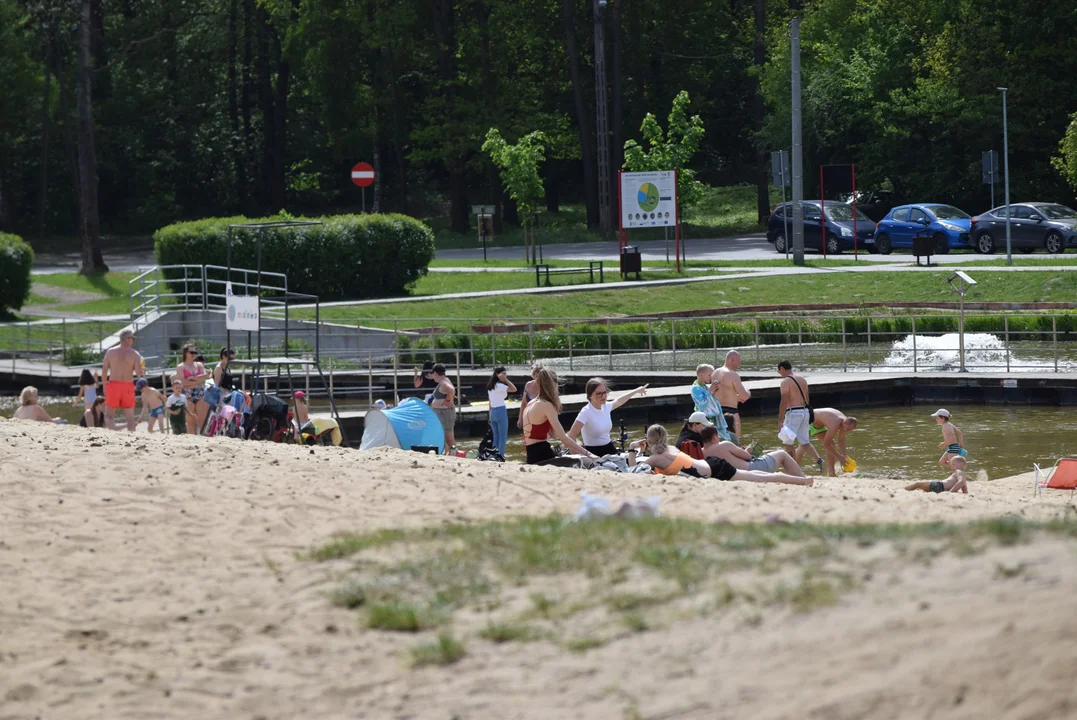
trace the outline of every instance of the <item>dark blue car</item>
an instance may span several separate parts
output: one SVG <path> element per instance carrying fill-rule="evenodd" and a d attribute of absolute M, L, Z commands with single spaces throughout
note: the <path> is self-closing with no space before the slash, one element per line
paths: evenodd
<path fill-rule="evenodd" d="M 934 254 L 946 254 L 952 249 L 971 249 L 970 232 L 970 216 L 958 208 L 949 205 L 936 203 L 923 203 L 898 206 L 892 209 L 879 223 L 873 240 L 874 246 L 871 250 L 887 255 L 894 249 L 913 247 L 913 238 L 920 236 L 931 236 L 935 242 Z"/>
<path fill-rule="evenodd" d="M 847 203 L 826 201 L 825 205 L 819 200 L 802 201 L 804 225 L 804 246 L 807 251 L 822 251 L 824 235 L 826 237 L 826 254 L 838 254 L 845 250 L 854 250 L 854 236 L 853 207 Z M 767 237 L 778 253 L 785 254 L 787 245 L 786 228 L 792 234 L 793 203 L 781 203 L 775 209 L 768 222 Z M 858 247 L 866 249 L 874 236 L 876 223 L 858 210 L 856 214 L 855 230 Z M 822 217 L 825 212 L 825 232 Z"/>

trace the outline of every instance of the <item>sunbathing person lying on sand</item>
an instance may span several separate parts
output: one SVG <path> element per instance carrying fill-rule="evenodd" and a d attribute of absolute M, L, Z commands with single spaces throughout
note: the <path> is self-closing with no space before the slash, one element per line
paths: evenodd
<path fill-rule="evenodd" d="M 650 465 L 657 474 L 672 476 L 681 472 L 703 478 L 711 477 L 724 481 L 740 481 L 805 485 L 812 485 L 812 479 L 783 473 L 754 471 L 737 468 L 721 457 L 709 457 L 704 460 L 695 459 L 669 445 L 668 433 L 663 426 L 655 424 L 649 427 L 646 436 L 646 440 L 633 442 L 630 446 L 628 454 L 628 465 L 633 466 L 638 463 Z M 637 458 L 640 450 L 650 448 L 650 456 L 643 458 Z"/>
<path fill-rule="evenodd" d="M 961 492 L 968 494 L 965 469 L 966 469 L 966 461 L 964 457 L 954 456 L 949 460 L 953 472 L 945 481 L 924 481 L 912 483 L 904 488 L 908 491 L 920 491 L 936 493 L 949 492 Z"/>
<path fill-rule="evenodd" d="M 718 457 L 725 460 L 738 470 L 772 473 L 781 472 L 798 477 L 806 476 L 795 459 L 783 450 L 772 451 L 755 458 L 750 450 L 751 446 L 741 447 L 729 441 L 719 441 L 714 428 L 708 427 L 700 433 L 704 441 L 704 457 Z"/>

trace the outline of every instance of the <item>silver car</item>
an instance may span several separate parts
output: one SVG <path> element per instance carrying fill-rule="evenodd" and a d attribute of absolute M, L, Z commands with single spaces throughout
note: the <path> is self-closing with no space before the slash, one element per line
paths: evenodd
<path fill-rule="evenodd" d="M 1077 246 L 1077 211 L 1063 205 L 1052 203 L 1031 202 L 999 207 L 970 218 L 970 232 L 973 247 L 981 254 L 990 254 L 1006 247 L 1006 225 L 1009 218 L 1012 247 L 1028 254 L 1039 247 L 1050 253 L 1062 253 L 1066 247 Z"/>

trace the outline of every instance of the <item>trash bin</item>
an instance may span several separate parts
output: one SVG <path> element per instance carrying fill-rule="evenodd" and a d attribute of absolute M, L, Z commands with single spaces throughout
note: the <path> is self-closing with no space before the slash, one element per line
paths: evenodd
<path fill-rule="evenodd" d="M 928 266 L 931 266 L 931 258 L 934 253 L 936 244 L 933 236 L 917 234 L 913 239 L 913 254 L 916 258 L 917 265 L 920 265 L 920 257 L 926 257 Z"/>
<path fill-rule="evenodd" d="M 640 280 L 640 275 L 642 267 L 642 257 L 638 246 L 626 246 L 621 250 L 620 261 L 620 272 L 623 277 L 629 273 L 636 273 L 636 280 Z"/>

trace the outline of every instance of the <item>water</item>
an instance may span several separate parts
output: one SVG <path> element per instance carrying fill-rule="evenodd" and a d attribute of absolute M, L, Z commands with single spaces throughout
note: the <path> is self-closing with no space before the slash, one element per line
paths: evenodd
<path fill-rule="evenodd" d="M 1027 344 L 1011 342 L 1009 348 L 1001 337 L 987 333 L 965 333 L 965 366 L 970 369 L 993 369 L 1017 372 L 1035 370 L 1054 369 L 1054 355 L 1050 348 L 1038 343 Z M 889 353 L 882 362 L 883 368 L 906 369 L 913 367 L 914 355 L 918 367 L 927 368 L 937 371 L 951 371 L 960 369 L 960 337 L 956 332 L 935 336 L 907 336 L 893 343 Z M 1075 367 L 1067 348 L 1065 354 L 1058 363 L 1059 370 L 1069 370 Z"/>

